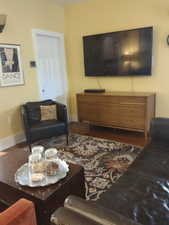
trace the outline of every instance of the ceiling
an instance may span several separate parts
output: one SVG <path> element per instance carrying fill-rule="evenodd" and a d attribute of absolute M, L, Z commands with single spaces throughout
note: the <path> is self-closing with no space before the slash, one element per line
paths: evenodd
<path fill-rule="evenodd" d="M 65 6 L 71 4 L 81 2 L 88 1 L 90 0 L 54 0 L 61 5 Z"/>

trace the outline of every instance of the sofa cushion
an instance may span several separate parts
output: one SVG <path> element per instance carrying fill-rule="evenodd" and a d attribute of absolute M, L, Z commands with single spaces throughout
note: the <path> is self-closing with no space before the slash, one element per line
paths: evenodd
<path fill-rule="evenodd" d="M 169 179 L 169 155 L 168 148 L 169 150 L 169 145 L 160 144 L 156 143 L 151 143 L 145 147 L 143 151 L 136 160 L 135 160 L 130 168 L 131 169 L 136 172 L 136 171 L 151 175 L 152 176 L 161 178 L 165 179 Z"/>
<path fill-rule="evenodd" d="M 169 217 L 169 153 L 164 149 L 168 147 L 164 145 L 151 143 L 147 145 L 127 171 L 108 191 L 103 194 L 98 202 L 103 206 L 116 211 L 117 212 L 144 225 L 168 225 Z"/>
<path fill-rule="evenodd" d="M 169 180 L 151 176 L 144 173 L 136 173 L 133 171 L 129 171 L 114 185 L 113 185 L 111 189 L 103 194 L 98 202 L 104 207 L 114 210 L 122 215 L 134 220 L 135 221 L 145 225 L 168 225 L 169 217 L 169 199 L 168 195 L 169 191 Z"/>

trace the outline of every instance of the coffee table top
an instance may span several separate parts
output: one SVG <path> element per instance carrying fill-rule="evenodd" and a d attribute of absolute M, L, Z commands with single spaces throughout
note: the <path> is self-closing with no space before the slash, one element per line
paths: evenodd
<path fill-rule="evenodd" d="M 53 193 L 55 193 L 59 188 L 60 190 L 61 186 L 70 181 L 71 178 L 76 175 L 79 171 L 84 169 L 79 165 L 77 165 L 69 163 L 69 169 L 70 169 L 66 177 L 55 184 L 50 185 L 45 187 L 30 187 L 22 186 L 16 183 L 14 179 L 15 172 L 16 172 L 18 168 L 28 161 L 28 157 L 30 153 L 28 150 L 22 149 L 17 149 L 19 150 L 14 150 L 1 157 L 0 158 L 0 188 L 2 185 L 3 189 L 10 187 L 8 188 L 13 188 L 17 191 L 25 193 L 37 199 L 44 200 L 46 200 L 51 197 Z"/>

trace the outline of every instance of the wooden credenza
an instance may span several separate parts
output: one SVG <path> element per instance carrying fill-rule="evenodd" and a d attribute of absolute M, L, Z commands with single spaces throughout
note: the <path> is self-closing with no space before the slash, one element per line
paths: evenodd
<path fill-rule="evenodd" d="M 155 116 L 155 93 L 135 92 L 108 92 L 100 94 L 94 93 L 83 93 L 77 94 L 77 99 L 78 117 L 79 121 L 83 121 L 88 122 L 94 125 L 117 128 L 136 131 L 143 132 L 146 137 L 149 130 L 150 122 L 151 118 Z"/>

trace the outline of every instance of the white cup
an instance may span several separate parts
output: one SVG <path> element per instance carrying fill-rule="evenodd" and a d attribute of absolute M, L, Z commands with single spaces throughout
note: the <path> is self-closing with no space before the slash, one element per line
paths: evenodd
<path fill-rule="evenodd" d="M 58 158 L 57 155 L 58 152 L 56 148 L 50 148 L 46 150 L 45 153 L 45 160 L 53 160 Z"/>
<path fill-rule="evenodd" d="M 38 154 L 39 152 L 39 154 L 43 155 L 44 149 L 44 147 L 39 145 L 38 147 L 38 145 L 33 147 L 32 148 L 32 154 Z"/>
<path fill-rule="evenodd" d="M 28 159 L 28 163 L 30 172 L 35 173 L 33 172 L 38 172 L 39 165 L 42 163 L 42 157 L 40 153 L 36 153 L 29 155 Z"/>

